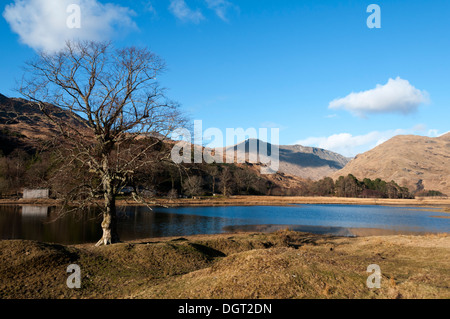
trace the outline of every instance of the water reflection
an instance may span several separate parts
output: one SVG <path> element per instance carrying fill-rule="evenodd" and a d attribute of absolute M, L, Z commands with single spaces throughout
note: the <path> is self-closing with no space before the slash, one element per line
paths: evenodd
<path fill-rule="evenodd" d="M 214 233 L 218 233 L 222 232 L 222 228 L 226 225 L 226 219 L 218 217 L 212 217 L 187 214 L 179 214 L 166 211 L 155 210 L 151 212 L 148 208 L 140 207 L 125 207 L 119 215 L 120 221 L 118 228 L 120 235 L 123 240 L 129 240 L 138 238 L 142 238 L 176 236 L 184 236 L 196 234 Z"/>
<path fill-rule="evenodd" d="M 39 206 L 22 206 L 22 216 L 24 217 L 37 218 L 46 218 L 49 212 L 49 207 Z"/>
<path fill-rule="evenodd" d="M 66 244 L 76 244 L 90 242 L 96 242 L 103 234 L 100 226 L 101 218 L 98 211 L 92 210 L 83 213 L 58 215 L 58 211 L 55 207 L 9 206 L 0 206 L 0 239 L 23 239 Z M 118 210 L 118 231 L 123 241 L 143 238 L 190 235 L 208 233 L 220 233 L 225 223 L 224 218 L 207 217 L 191 215 L 184 215 L 151 211 L 145 207 L 125 207 Z"/>
<path fill-rule="evenodd" d="M 435 211 L 417 210 L 399 207 L 332 205 L 303 205 L 284 207 L 190 207 L 163 209 L 159 208 L 152 211 L 145 207 L 122 207 L 118 213 L 118 231 L 123 241 L 156 237 L 183 236 L 242 231 L 274 231 L 279 229 L 288 228 L 299 231 L 346 236 L 432 233 L 441 232 L 450 232 L 450 218 L 434 218 L 449 215 L 444 213 L 440 214 Z M 13 206 L 0 206 L 0 239 L 25 239 L 66 244 L 95 243 L 101 236 L 101 217 L 97 211 L 93 210 L 80 214 L 67 214 L 59 218 L 57 209 L 53 207 Z"/>

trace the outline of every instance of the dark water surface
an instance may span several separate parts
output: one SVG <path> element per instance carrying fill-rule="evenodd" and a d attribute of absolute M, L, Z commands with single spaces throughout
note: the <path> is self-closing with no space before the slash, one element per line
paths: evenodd
<path fill-rule="evenodd" d="M 294 230 L 318 233 L 348 236 L 364 234 L 410 234 L 450 232 L 450 214 L 442 213 L 432 209 L 377 206 L 339 205 L 294 205 L 279 207 L 275 206 L 271 207 L 194 207 L 172 208 L 156 208 L 152 211 L 145 207 L 122 207 L 119 211 L 119 233 L 122 240 L 128 240 L 157 237 L 176 236 L 186 236 L 198 234 L 213 234 L 238 231 L 271 231 L 288 227 Z M 25 239 L 68 244 L 95 242 L 101 237 L 100 219 L 94 211 L 80 215 L 67 215 L 56 220 L 55 208 L 27 206 L 0 206 L 0 239 Z"/>

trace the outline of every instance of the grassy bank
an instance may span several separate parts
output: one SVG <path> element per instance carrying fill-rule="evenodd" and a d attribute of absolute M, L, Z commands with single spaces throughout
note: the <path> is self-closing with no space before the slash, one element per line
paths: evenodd
<path fill-rule="evenodd" d="M 238 196 L 224 197 L 220 196 L 218 197 L 203 197 L 196 199 L 175 199 L 171 200 L 158 198 L 154 199 L 154 203 L 170 207 L 195 206 L 277 206 L 293 204 L 335 204 L 358 205 L 371 205 L 425 207 L 432 207 L 443 208 L 444 211 L 450 212 L 450 198 L 427 198 L 427 197 L 412 199 L 385 199 L 363 198 L 322 197 L 302 197 L 280 196 Z M 0 205 L 58 205 L 59 201 L 48 199 L 38 200 L 8 199 L 0 199 Z M 142 205 L 131 201 L 120 200 L 116 201 L 118 205 Z"/>
<path fill-rule="evenodd" d="M 87 244 L 83 245 L 66 246 L 19 240 L 9 241 L 0 241 L 0 298 L 253 298 L 450 298 L 450 236 L 446 235 L 341 238 L 300 233 L 285 230 L 268 234 L 250 233 L 196 236 L 180 238 L 150 239 L 97 248 Z M 82 288 L 73 290 L 66 287 L 67 267 L 71 263 L 79 264 L 82 272 Z M 367 289 L 366 282 L 368 275 L 366 268 L 372 264 L 379 264 L 382 274 L 381 289 Z"/>

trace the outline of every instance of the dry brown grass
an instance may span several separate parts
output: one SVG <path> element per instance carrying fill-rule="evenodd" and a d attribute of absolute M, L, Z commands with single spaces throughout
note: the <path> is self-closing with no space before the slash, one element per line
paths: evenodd
<path fill-rule="evenodd" d="M 253 233 L 213 235 L 138 241 L 100 248 L 89 245 L 66 246 L 24 241 L 0 241 L 0 298 L 228 298 L 232 299 L 277 298 L 285 299 L 292 298 L 450 298 L 450 236 L 445 235 L 339 238 L 286 231 L 281 231 L 271 234 Z M 69 290 L 65 284 L 67 278 L 66 267 L 71 263 L 79 264 L 82 270 L 82 290 Z M 381 289 L 368 289 L 365 284 L 369 274 L 366 270 L 369 264 L 379 264 L 383 276 Z"/>
<path fill-rule="evenodd" d="M 396 206 L 432 207 L 443 209 L 450 211 L 450 199 L 444 198 L 432 198 L 410 199 L 381 199 L 359 198 L 322 197 L 266 196 L 230 196 L 232 197 L 210 198 L 206 198 L 194 200 L 192 199 L 179 199 L 170 201 L 164 200 L 159 200 L 160 203 L 170 206 L 255 206 L 301 204 L 336 204 L 359 205 L 373 205 Z"/>
<path fill-rule="evenodd" d="M 303 244 L 296 249 L 292 247 L 280 247 L 262 250 L 255 250 L 234 254 L 219 261 L 211 267 L 182 276 L 174 280 L 151 287 L 134 296 L 144 298 L 256 298 L 432 298 L 450 298 L 450 261 L 450 242 L 448 237 L 430 236 L 426 238 L 411 236 L 393 236 L 350 239 L 324 238 Z M 383 274 L 381 290 L 368 289 L 365 284 L 368 275 L 367 266 L 374 263 L 379 264 Z"/>

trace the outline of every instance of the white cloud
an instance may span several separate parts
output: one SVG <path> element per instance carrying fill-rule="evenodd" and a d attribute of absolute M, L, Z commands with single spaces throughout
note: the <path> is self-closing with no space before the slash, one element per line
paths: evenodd
<path fill-rule="evenodd" d="M 12 30 L 20 36 L 20 41 L 36 50 L 52 51 L 56 51 L 62 48 L 67 40 L 75 39 L 84 40 L 105 40 L 112 36 L 114 32 L 137 28 L 132 19 L 134 12 L 128 8 L 109 3 L 103 4 L 96 0 L 14 0 L 14 3 L 7 5 L 3 13 L 3 16 L 9 24 Z M 81 28 L 68 28 L 67 21 L 72 12 L 67 12 L 67 7 L 72 4 L 76 4 L 80 6 L 81 10 Z"/>
<path fill-rule="evenodd" d="M 352 93 L 343 98 L 336 99 L 329 103 L 329 109 L 345 109 L 358 116 L 364 117 L 369 113 L 398 113 L 407 114 L 415 112 L 420 105 L 429 101 L 427 92 L 419 90 L 410 84 L 409 81 L 397 77 L 396 79 L 389 79 L 386 85 L 378 85 L 373 89 L 356 93 Z"/>
<path fill-rule="evenodd" d="M 192 22 L 197 24 L 201 22 L 201 21 L 205 19 L 203 15 L 199 9 L 195 10 L 193 10 L 188 6 L 184 0 L 171 0 L 170 4 L 169 9 L 178 19 L 184 22 Z"/>
<path fill-rule="evenodd" d="M 306 146 L 311 146 L 330 150 L 349 157 L 353 157 L 359 154 L 367 151 L 385 142 L 396 135 L 404 135 L 409 134 L 424 135 L 423 133 L 424 126 L 420 125 L 410 129 L 399 129 L 383 131 L 373 131 L 363 135 L 353 135 L 349 133 L 344 133 L 336 134 L 326 137 L 310 137 L 296 142 L 295 144 Z M 425 135 L 431 137 L 435 137 L 443 135 L 438 132 L 438 130 L 430 129 Z"/>
<path fill-rule="evenodd" d="M 327 137 L 310 137 L 304 140 L 299 140 L 296 144 L 307 146 L 312 146 L 329 150 L 336 152 L 345 156 L 352 157 L 358 154 L 366 151 L 384 142 L 393 136 L 403 133 L 396 130 L 397 131 L 390 131 L 382 132 L 374 131 L 364 135 L 359 135 L 355 136 L 348 133 L 335 134 Z"/>
<path fill-rule="evenodd" d="M 228 21 L 227 17 L 226 16 L 229 9 L 233 9 L 238 10 L 238 7 L 234 5 L 230 2 L 225 0 L 206 0 L 206 1 L 208 8 L 214 11 L 218 17 L 224 21 Z"/>

